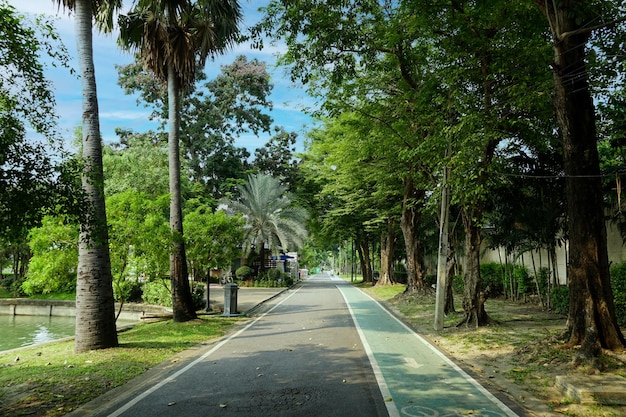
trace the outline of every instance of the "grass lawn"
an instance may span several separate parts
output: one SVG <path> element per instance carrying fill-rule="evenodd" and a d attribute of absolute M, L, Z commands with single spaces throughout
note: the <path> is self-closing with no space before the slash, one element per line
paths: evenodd
<path fill-rule="evenodd" d="M 57 342 L 18 350 L 0 355 L 0 416 L 34 415 L 39 416 L 62 416 L 111 389 L 121 385 L 149 369 L 171 358 L 177 353 L 203 342 L 222 336 L 239 319 L 207 316 L 189 322 L 176 323 L 171 320 L 147 324 L 140 324 L 129 330 L 119 333 L 119 347 L 78 354 L 73 353 L 74 341 Z"/>

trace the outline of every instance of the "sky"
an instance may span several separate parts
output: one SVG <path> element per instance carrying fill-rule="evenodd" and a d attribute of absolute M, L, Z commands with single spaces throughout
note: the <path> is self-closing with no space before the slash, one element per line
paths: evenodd
<path fill-rule="evenodd" d="M 157 128 L 157 123 L 147 120 L 151 110 L 136 102 L 136 96 L 126 95 L 123 90 L 117 83 L 117 72 L 114 65 L 125 65 L 133 62 L 132 54 L 121 50 L 116 44 L 117 30 L 111 34 L 99 34 L 94 29 L 94 58 L 102 138 L 105 143 L 117 142 L 116 127 L 142 132 Z M 235 46 L 222 56 L 207 61 L 205 70 L 209 80 L 215 78 L 220 72 L 220 66 L 231 64 L 238 55 L 246 55 L 249 59 L 256 58 L 266 63 L 274 88 L 270 98 L 273 103 L 273 109 L 269 114 L 273 117 L 275 125 L 284 127 L 288 132 L 296 132 L 298 136 L 297 151 L 303 151 L 304 132 L 313 127 L 313 120 L 302 110 L 313 107 L 314 103 L 301 86 L 294 85 L 286 74 L 284 68 L 276 66 L 276 56 L 285 49 L 283 44 L 271 45 L 260 51 L 252 49 L 246 44 Z M 45 74 L 53 83 L 58 113 L 60 117 L 59 127 L 63 136 L 71 140 L 75 129 L 81 122 L 81 99 L 80 82 L 77 75 L 71 75 L 68 69 L 48 67 Z M 52 0 L 8 0 L 8 3 L 24 14 L 44 14 L 56 16 L 56 28 L 71 57 L 70 66 L 77 70 L 76 47 L 73 18 L 67 11 L 59 10 Z M 245 17 L 242 30 L 262 19 L 262 14 L 258 12 L 258 8 L 266 4 L 266 0 L 239 0 Z M 259 138 L 251 133 L 243 135 L 236 140 L 236 145 L 248 148 L 250 152 L 266 143 L 270 136 L 263 134 Z M 132 2 L 125 1 L 123 11 L 127 11 Z"/>

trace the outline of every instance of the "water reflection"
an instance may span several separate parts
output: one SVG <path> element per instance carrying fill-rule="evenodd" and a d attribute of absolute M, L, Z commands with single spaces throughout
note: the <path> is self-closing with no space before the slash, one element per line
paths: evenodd
<path fill-rule="evenodd" d="M 30 345 L 43 343 L 62 338 L 74 335 L 75 321 L 75 317 L 22 316 L 4 315 L 0 315 L 0 351 L 7 350 Z"/>

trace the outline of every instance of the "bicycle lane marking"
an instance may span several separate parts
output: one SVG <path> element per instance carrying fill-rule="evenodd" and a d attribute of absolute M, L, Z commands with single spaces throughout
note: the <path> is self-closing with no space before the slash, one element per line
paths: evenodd
<path fill-rule="evenodd" d="M 468 415 L 496 417 L 519 417 L 516 413 L 504 404 L 452 361 L 385 309 L 375 300 L 360 290 L 349 286 L 337 286 L 344 298 L 370 360 L 391 417 L 397 416 L 422 417 L 451 417 Z"/>

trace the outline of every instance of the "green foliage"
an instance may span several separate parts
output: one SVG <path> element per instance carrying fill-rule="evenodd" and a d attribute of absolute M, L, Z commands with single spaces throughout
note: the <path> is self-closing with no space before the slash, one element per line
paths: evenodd
<path fill-rule="evenodd" d="M 514 285 L 513 294 L 528 294 L 534 292 L 534 284 L 525 266 L 495 263 L 485 263 L 481 265 L 481 277 L 483 284 L 483 288 L 490 287 L 492 297 L 504 296 L 509 296 L 511 292 L 511 285 Z"/>
<path fill-rule="evenodd" d="M 251 276 L 253 271 L 249 266 L 245 265 L 244 265 L 240 267 L 235 271 L 235 276 L 240 280 L 244 281 L 250 279 Z"/>
<path fill-rule="evenodd" d="M 453 291 L 458 294 L 463 294 L 464 288 L 464 279 L 463 275 L 454 275 L 452 283 Z"/>
<path fill-rule="evenodd" d="M 129 189 L 115 194 L 107 198 L 107 219 L 109 224 L 110 236 L 111 267 L 114 279 L 122 281 L 132 276 L 144 275 L 149 278 L 161 277 L 167 274 L 169 266 L 169 248 L 171 237 L 169 226 L 167 222 L 168 195 L 163 195 L 158 198 L 138 192 Z"/>
<path fill-rule="evenodd" d="M 44 294 L 55 292 L 71 292 L 75 290 L 78 254 L 77 244 L 78 240 L 78 226 L 64 224 L 63 219 L 59 217 L 45 216 L 41 227 L 32 229 L 29 235 L 29 245 L 33 255 L 30 261 L 27 277 L 22 284 L 22 289 L 27 295 Z"/>
<path fill-rule="evenodd" d="M 506 280 L 506 272 L 504 266 L 498 263 L 485 263 L 480 265 L 480 271 L 483 289 L 484 288 L 490 287 L 490 296 L 495 297 L 504 295 L 504 287 Z"/>
<path fill-rule="evenodd" d="M 241 250 L 238 246 L 243 241 L 243 226 L 245 222 L 241 216 L 229 216 L 223 209 L 213 212 L 210 206 L 201 205 L 194 211 L 185 215 L 184 222 L 185 237 L 186 241 L 187 260 L 196 272 L 205 271 L 215 268 L 220 269 L 225 269 L 229 268 L 234 259 L 241 256 Z"/>
<path fill-rule="evenodd" d="M 622 326 L 626 325 L 626 262 L 623 263 L 611 265 L 611 284 L 613 292 L 616 317 L 619 325 Z"/>
<path fill-rule="evenodd" d="M 24 295 L 23 291 L 21 287 L 23 281 L 18 278 L 16 279 L 15 275 L 11 274 L 2 274 L 2 278 L 0 281 L 0 286 L 8 295 L 6 296 L 16 297 L 20 297 L 18 296 Z"/>
<path fill-rule="evenodd" d="M 238 188 L 240 194 L 238 199 L 223 200 L 229 212 L 240 213 L 246 220 L 246 227 L 244 227 L 244 253 L 249 254 L 255 246 L 267 244 L 271 251 L 276 253 L 280 250 L 294 250 L 303 246 L 308 233 L 306 223 L 309 217 L 307 210 L 293 204 L 292 198 L 287 191 L 287 187 L 283 185 L 279 179 L 263 174 L 249 175 L 247 182 Z"/>
<path fill-rule="evenodd" d="M 206 300 L 205 296 L 206 284 L 194 280 L 191 284 L 191 288 L 192 302 L 194 307 L 196 311 L 202 309 L 206 304 Z"/>
<path fill-rule="evenodd" d="M 116 302 L 124 301 L 125 302 L 142 302 L 142 284 L 137 280 L 124 279 L 126 280 L 114 280 L 113 285 L 114 297 Z"/>
<path fill-rule="evenodd" d="M 293 285 L 293 278 L 287 273 L 283 272 L 276 268 L 272 268 L 266 271 L 263 275 L 259 276 L 257 280 L 255 280 L 253 285 L 256 287 L 287 287 Z"/>
<path fill-rule="evenodd" d="M 407 272 L 405 264 L 402 262 L 398 262 L 395 264 L 394 271 L 394 278 L 395 282 L 403 284 L 407 284 Z"/>
<path fill-rule="evenodd" d="M 566 286 L 559 286 L 552 288 L 550 295 L 550 301 L 552 309 L 555 313 L 567 315 L 569 311 L 569 288 Z"/>
<path fill-rule="evenodd" d="M 271 280 L 278 280 L 282 278 L 285 274 L 283 272 L 276 268 L 272 268 L 266 271 L 266 279 Z"/>
<path fill-rule="evenodd" d="M 542 295 L 546 294 L 548 289 L 548 285 L 550 281 L 550 269 L 546 267 L 542 267 L 538 269 L 538 274 L 537 278 L 539 286 L 539 290 Z"/>
<path fill-rule="evenodd" d="M 514 266 L 512 273 L 514 281 L 517 283 L 517 294 L 529 294 L 533 292 L 532 280 L 528 272 L 527 268 L 519 265 Z"/>
<path fill-rule="evenodd" d="M 142 288 L 143 292 L 142 298 L 144 303 L 164 306 L 168 307 L 172 307 L 172 299 L 169 280 L 163 279 L 158 279 L 144 283 Z"/>

